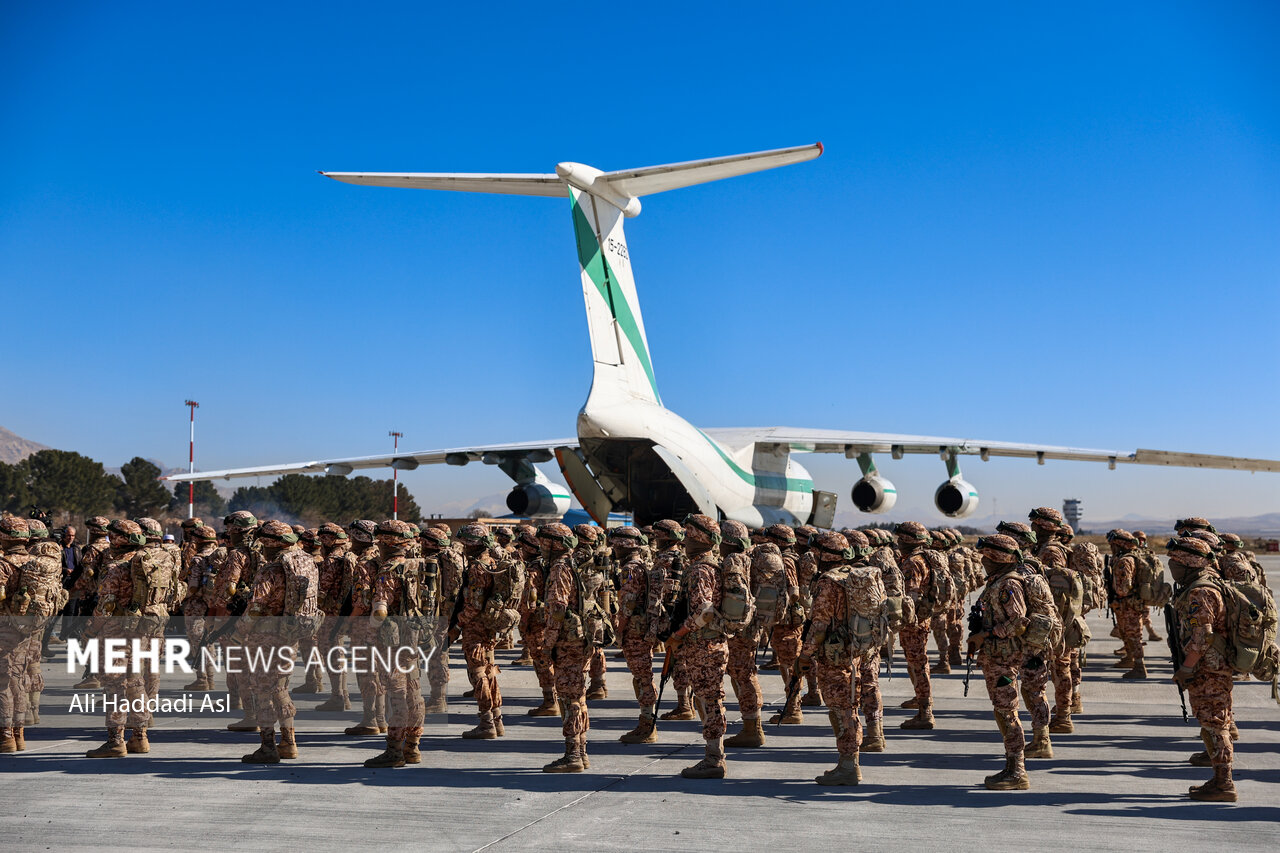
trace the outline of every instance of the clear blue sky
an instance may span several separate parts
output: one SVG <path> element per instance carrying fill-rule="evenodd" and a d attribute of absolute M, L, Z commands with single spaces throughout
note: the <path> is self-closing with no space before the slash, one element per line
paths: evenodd
<path fill-rule="evenodd" d="M 587 4 L 533 9 L 523 5 L 6 3 L 0 13 L 0 155 L 0 273 L 6 316 L 2 347 L 10 377 L 0 423 L 26 437 L 118 465 L 135 454 L 186 464 L 186 396 L 200 400 L 198 462 L 206 469 L 385 451 L 395 428 L 414 449 L 570 435 L 590 380 L 590 362 L 568 206 L 564 201 L 349 187 L 318 177 L 316 170 L 549 171 L 563 159 L 614 169 L 821 141 L 827 153 L 813 163 L 647 198 L 627 232 L 663 400 L 698 426 L 788 425 L 950 435 L 1119 449 L 1143 447 L 1276 457 L 1280 408 L 1280 52 L 1280 7 L 1273 3 L 1027 4 L 735 4 L 708 11 L 686 4 Z M 1280 476 L 972 460 L 965 473 L 1003 511 L 1080 496 L 1090 516 L 1280 511 Z M 405 479 L 428 511 L 506 491 L 500 472 L 475 466 L 414 472 Z M 946 474 L 936 458 L 881 463 L 902 491 L 901 506 L 936 522 L 930 496 Z M 810 470 L 847 505 L 856 465 L 822 458 Z"/>

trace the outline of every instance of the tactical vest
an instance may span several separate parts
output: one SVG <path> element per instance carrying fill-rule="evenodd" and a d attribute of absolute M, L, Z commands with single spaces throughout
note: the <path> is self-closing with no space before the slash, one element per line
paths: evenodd
<path fill-rule="evenodd" d="M 1146 607 L 1161 607 L 1172 599 L 1173 588 L 1164 578 L 1164 569 L 1157 556 L 1146 548 L 1132 551 L 1135 562 L 1135 573 L 1133 591 L 1133 596 Z"/>
<path fill-rule="evenodd" d="M 172 599 L 172 590 L 177 581 L 177 568 L 171 555 L 159 548 L 144 547 L 134 552 L 129 559 L 129 564 L 132 586 L 132 596 L 122 620 L 124 629 L 141 637 L 161 635 L 169 617 L 169 604 Z"/>
<path fill-rule="evenodd" d="M 1048 583 L 1042 573 L 1034 570 L 1025 563 L 1015 569 L 1018 579 L 1022 581 L 1028 610 L 1028 625 L 1022 637 L 1023 644 L 1031 653 L 1040 654 L 1056 647 L 1062 638 L 1063 624 L 1054 603 L 1052 592 Z"/>
<path fill-rule="evenodd" d="M 755 621 L 762 631 L 769 631 L 784 619 L 790 602 L 789 597 L 788 581 L 785 570 L 785 565 L 779 552 L 774 549 L 764 550 L 762 545 L 752 555 L 751 572 L 754 584 Z"/>
<path fill-rule="evenodd" d="M 280 634 L 287 642 L 314 635 L 324 621 L 324 615 L 318 605 L 319 574 L 313 557 L 299 548 L 288 548 L 278 558 L 282 568 L 285 589 L 283 610 L 280 623 Z"/>

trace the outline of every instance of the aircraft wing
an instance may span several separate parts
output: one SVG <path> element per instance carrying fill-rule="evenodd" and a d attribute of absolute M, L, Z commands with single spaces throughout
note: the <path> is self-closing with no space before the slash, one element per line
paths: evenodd
<path fill-rule="evenodd" d="M 897 458 L 904 454 L 946 454 L 1031 458 L 1041 462 L 1047 459 L 1104 462 L 1112 466 L 1122 463 L 1272 472 L 1280 472 L 1280 460 L 1258 459 L 1207 454 L 1141 449 L 1127 451 L 1066 447 L 947 437 L 921 436 L 784 427 L 706 429 L 705 433 L 727 446 L 739 448 L 755 444 L 787 444 L 791 450 L 824 453 L 842 453 L 852 458 L 862 453 L 888 453 Z"/>
<path fill-rule="evenodd" d="M 525 461 L 534 463 L 551 461 L 555 448 L 576 448 L 579 441 L 575 438 L 397 453 L 372 456 L 339 458 L 253 467 L 170 475 L 161 479 L 172 482 L 179 482 L 293 474 L 319 474 L 346 475 L 357 469 L 380 468 L 395 468 L 401 470 L 413 470 L 422 465 L 441 464 L 464 465 L 475 460 L 494 465 L 506 462 Z"/>

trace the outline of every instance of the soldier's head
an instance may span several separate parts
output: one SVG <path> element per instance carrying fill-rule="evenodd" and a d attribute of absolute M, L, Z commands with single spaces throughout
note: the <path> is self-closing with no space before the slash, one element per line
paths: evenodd
<path fill-rule="evenodd" d="M 798 553 L 802 553 L 809 548 L 813 537 L 821 532 L 816 527 L 806 524 L 795 527 L 795 548 Z"/>
<path fill-rule="evenodd" d="M 354 543 L 358 543 L 363 546 L 372 544 L 376 528 L 376 524 L 372 520 L 362 519 L 351 522 L 348 526 L 348 531 Z"/>
<path fill-rule="evenodd" d="M 218 538 L 218 532 L 210 525 L 202 525 L 194 529 L 192 536 L 198 547 L 204 547 L 212 545 L 216 545 Z"/>
<path fill-rule="evenodd" d="M 685 536 L 682 543 L 686 552 L 692 554 L 701 554 L 718 546 L 722 540 L 719 524 L 709 516 L 702 514 L 691 514 L 685 517 L 684 526 Z"/>
<path fill-rule="evenodd" d="M 990 536 L 980 537 L 977 542 L 976 548 L 986 569 L 990 572 L 997 572 L 1005 568 L 1010 568 L 1021 560 L 1021 553 L 1018 541 L 1012 536 L 1006 534 L 999 533 Z"/>
<path fill-rule="evenodd" d="M 1039 507 L 1030 511 L 1028 516 L 1031 526 L 1036 532 L 1039 537 L 1048 540 L 1052 539 L 1052 535 L 1059 530 L 1064 521 L 1061 512 L 1051 507 Z"/>
<path fill-rule="evenodd" d="M 685 536 L 685 531 L 682 525 L 671 519 L 662 519 L 652 525 L 653 531 L 653 537 L 657 545 L 661 548 L 666 548 L 683 540 Z"/>
<path fill-rule="evenodd" d="M 200 517 L 194 516 L 193 517 L 183 520 L 180 526 L 184 535 L 190 535 L 192 531 L 204 524 L 203 520 Z"/>
<path fill-rule="evenodd" d="M 853 553 L 853 557 L 855 561 L 861 561 L 868 557 L 873 551 L 870 539 L 866 533 L 856 530 L 851 530 L 842 534 L 845 538 Z"/>
<path fill-rule="evenodd" d="M 378 523 L 375 530 L 375 541 L 380 552 L 385 556 L 405 553 L 416 538 L 412 525 L 400 520 L 388 519 Z"/>
<path fill-rule="evenodd" d="M 609 544 L 620 558 L 648 544 L 648 538 L 637 528 L 633 526 L 623 526 L 610 529 L 608 536 Z"/>
<path fill-rule="evenodd" d="M 495 547 L 496 541 L 491 532 L 486 525 L 476 522 L 472 522 L 460 528 L 454 537 L 460 544 L 465 554 L 471 558 L 488 549 Z"/>
<path fill-rule="evenodd" d="M 321 544 L 327 551 L 331 551 L 339 545 L 339 543 L 349 541 L 349 534 L 338 524 L 331 522 L 326 522 L 317 529 L 317 536 Z"/>
<path fill-rule="evenodd" d="M 149 543 L 156 543 L 160 542 L 163 536 L 163 528 L 157 520 L 147 517 L 133 519 L 142 530 L 146 537 Z"/>
<path fill-rule="evenodd" d="M 1170 573 L 1176 583 L 1184 586 L 1201 573 L 1213 570 L 1215 563 L 1211 546 L 1202 539 L 1187 536 L 1173 539 L 1167 543 L 1167 549 Z"/>
<path fill-rule="evenodd" d="M 49 530 L 45 522 L 40 519 L 28 519 L 28 523 L 30 538 L 32 542 L 48 540 L 50 537 Z"/>
<path fill-rule="evenodd" d="M 421 531 L 420 540 L 424 555 L 431 557 L 435 556 L 450 543 L 450 534 L 435 526 L 431 526 Z"/>
<path fill-rule="evenodd" d="M 270 555 L 277 553 L 299 542 L 299 537 L 290 525 L 280 521 L 273 521 L 262 523 L 257 530 L 257 538 L 261 545 L 265 554 Z"/>
<path fill-rule="evenodd" d="M 104 536 L 106 535 L 109 519 L 101 516 L 93 516 L 85 520 L 85 525 L 88 531 L 88 537 L 91 539 Z"/>
<path fill-rule="evenodd" d="M 1017 522 L 1000 521 L 996 527 L 997 533 L 1009 536 L 1015 539 L 1021 549 L 1028 550 L 1033 550 L 1037 544 L 1038 540 L 1037 535 L 1028 524 Z"/>
<path fill-rule="evenodd" d="M 568 526 L 560 522 L 552 522 L 543 525 L 539 528 L 536 535 L 540 548 L 547 554 L 561 554 L 572 550 L 578 545 L 578 538 Z"/>
<path fill-rule="evenodd" d="M 1179 537 L 1186 535 L 1190 532 L 1196 530 L 1204 530 L 1209 532 L 1216 533 L 1214 526 L 1206 519 L 1202 517 L 1188 517 L 1190 518 L 1180 519 L 1175 522 L 1175 531 Z"/>
<path fill-rule="evenodd" d="M 147 539 L 142 529 L 136 522 L 125 519 L 115 519 L 109 523 L 107 530 L 109 542 L 113 550 L 119 552 L 140 548 L 146 545 Z"/>
<path fill-rule="evenodd" d="M 516 527 L 514 541 L 517 548 L 527 559 L 539 553 L 539 546 L 536 536 L 538 528 L 526 523 L 522 523 Z"/>
<path fill-rule="evenodd" d="M 579 541 L 579 544 L 585 546 L 589 549 L 593 549 L 598 543 L 600 539 L 600 528 L 595 525 L 587 523 L 581 523 L 574 526 L 573 530 Z"/>
<path fill-rule="evenodd" d="M 512 528 L 507 525 L 499 525 L 494 528 L 493 533 L 496 542 L 503 547 L 507 548 L 513 543 L 515 536 Z"/>
<path fill-rule="evenodd" d="M 1138 543 L 1139 547 L 1147 547 L 1147 534 L 1141 530 L 1137 530 L 1132 532 Z"/>
<path fill-rule="evenodd" d="M 319 533 L 318 528 L 306 528 L 299 535 L 300 542 L 306 551 L 314 556 L 321 556 L 323 548 L 319 538 Z"/>
<path fill-rule="evenodd" d="M 854 556 L 854 552 L 845 536 L 840 533 L 832 531 L 825 531 L 810 538 L 809 545 L 810 549 L 821 563 L 842 563 L 850 561 Z"/>
<path fill-rule="evenodd" d="M 0 546 L 6 550 L 21 549 L 26 545 L 30 538 L 30 532 L 28 520 L 15 516 L 6 516 L 0 519 Z"/>
<path fill-rule="evenodd" d="M 253 514 L 244 510 L 240 510 L 227 515 L 224 519 L 224 527 L 232 544 L 237 545 L 244 541 L 246 537 L 258 528 L 259 522 Z"/>
<path fill-rule="evenodd" d="M 1222 543 L 1220 538 L 1214 533 L 1203 530 L 1195 530 L 1188 535 L 1191 537 L 1206 542 L 1210 547 L 1211 551 L 1216 554 L 1222 552 Z"/>
<path fill-rule="evenodd" d="M 745 553 L 751 546 L 749 531 L 745 524 L 734 520 L 725 520 L 720 526 L 722 552 L 726 554 L 739 553 Z"/>
<path fill-rule="evenodd" d="M 1071 525 L 1065 522 L 1064 521 L 1058 532 L 1059 538 L 1065 543 L 1070 543 L 1073 539 L 1075 535 L 1075 531 Z"/>
<path fill-rule="evenodd" d="M 916 521 L 907 521 L 897 525 L 894 530 L 894 534 L 897 539 L 900 548 L 905 554 L 920 548 L 928 548 L 931 542 L 931 535 L 927 528 L 921 523 Z"/>
<path fill-rule="evenodd" d="M 1236 534 L 1232 533 L 1224 533 L 1219 535 L 1226 553 L 1233 553 L 1244 548 L 1245 544 L 1242 538 Z"/>
<path fill-rule="evenodd" d="M 1116 528 L 1108 532 L 1106 536 L 1108 542 L 1114 554 L 1122 554 L 1137 548 L 1139 543 L 1135 535 L 1123 529 Z"/>
<path fill-rule="evenodd" d="M 780 550 L 793 549 L 797 542 L 797 532 L 787 524 L 775 523 L 767 527 L 764 532 L 768 541 L 776 545 Z"/>
<path fill-rule="evenodd" d="M 945 529 L 940 528 L 935 530 L 930 531 L 931 539 L 931 547 L 936 550 L 944 552 L 950 549 L 952 545 L 950 536 Z"/>

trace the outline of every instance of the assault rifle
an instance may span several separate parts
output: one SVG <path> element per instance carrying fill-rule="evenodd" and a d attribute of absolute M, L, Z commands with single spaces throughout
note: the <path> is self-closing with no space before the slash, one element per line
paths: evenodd
<path fill-rule="evenodd" d="M 665 643 L 669 640 L 676 629 L 688 618 L 688 603 L 686 598 L 680 597 L 674 604 L 671 611 L 670 622 L 666 630 L 659 634 L 659 639 Z M 664 660 L 660 675 L 659 689 L 655 706 L 655 716 L 660 705 L 665 687 L 671 676 L 675 660 L 675 647 L 668 645 L 664 654 Z"/>
<path fill-rule="evenodd" d="M 1182 667 L 1184 659 L 1182 640 L 1178 633 L 1178 622 L 1172 603 L 1168 603 L 1164 607 L 1167 640 L 1175 672 Z M 1176 682 L 1179 695 L 1183 721 L 1188 722 L 1188 712 L 1186 702 L 1185 690 L 1181 682 Z"/>
<path fill-rule="evenodd" d="M 192 652 L 188 661 L 198 667 L 203 649 L 215 643 L 232 634 L 241 618 L 247 610 L 252 597 L 251 590 L 246 587 L 232 596 L 228 603 L 229 618 L 222 626 L 216 629 L 207 629 L 197 646 Z"/>
<path fill-rule="evenodd" d="M 971 606 L 967 621 L 970 638 L 983 633 L 983 617 L 985 609 L 983 602 L 980 598 L 977 603 Z M 977 648 L 971 638 L 966 652 L 966 671 L 963 683 L 963 696 L 967 697 L 973 668 L 976 657 Z"/>
<path fill-rule="evenodd" d="M 1114 604 L 1117 598 L 1113 585 L 1113 577 L 1111 567 L 1111 555 L 1106 556 L 1103 573 L 1103 578 L 1106 595 L 1106 606 L 1108 612 L 1114 627 L 1117 623 L 1114 607 Z"/>

